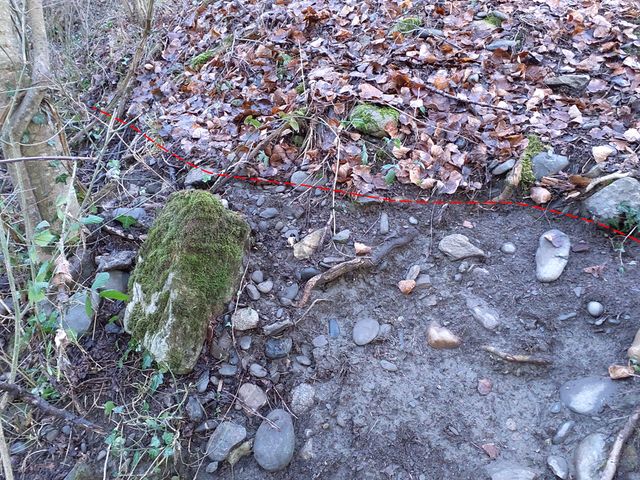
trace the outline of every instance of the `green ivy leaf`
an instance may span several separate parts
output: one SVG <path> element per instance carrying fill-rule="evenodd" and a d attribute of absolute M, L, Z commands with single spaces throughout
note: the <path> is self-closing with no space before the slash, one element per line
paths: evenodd
<path fill-rule="evenodd" d="M 369 157 L 367 149 L 365 144 L 363 142 L 362 146 L 361 157 L 361 162 L 363 165 L 367 165 L 369 164 L 368 159 Z"/>
<path fill-rule="evenodd" d="M 91 286 L 91 290 L 92 290 L 96 291 L 105 286 L 109 279 L 110 275 L 108 272 L 101 272 L 96 275 L 96 276 Z"/>
<path fill-rule="evenodd" d="M 104 405 L 104 414 L 107 416 L 109 416 L 112 412 L 116 406 L 114 402 L 112 401 L 106 401 Z"/>
<path fill-rule="evenodd" d="M 35 244 L 39 246 L 44 247 L 52 243 L 57 237 L 53 234 L 47 229 L 35 234 L 33 240 Z"/>
<path fill-rule="evenodd" d="M 117 217 L 116 216 L 115 220 L 122 224 L 122 225 L 124 229 L 128 229 L 135 225 L 137 222 L 135 218 L 131 216 L 125 215 L 121 215 Z"/>
<path fill-rule="evenodd" d="M 99 297 L 115 300 L 128 301 L 130 296 L 126 294 L 117 290 L 110 289 L 108 290 L 104 290 L 99 293 Z"/>
<path fill-rule="evenodd" d="M 93 309 L 92 300 L 92 294 L 90 293 L 86 295 L 85 300 L 85 312 L 87 316 L 92 318 L 94 313 Z"/>
<path fill-rule="evenodd" d="M 79 220 L 82 224 L 87 225 L 98 224 L 104 221 L 103 217 L 102 217 L 95 215 L 90 215 L 83 217 Z"/>
<path fill-rule="evenodd" d="M 395 168 L 391 168 L 387 173 L 384 178 L 386 184 L 390 185 L 394 183 L 396 179 L 396 172 Z"/>
<path fill-rule="evenodd" d="M 289 125 L 297 134 L 300 130 L 300 127 L 298 121 L 294 118 L 293 117 L 289 119 Z"/>
<path fill-rule="evenodd" d="M 161 372 L 157 372 L 152 376 L 150 385 L 150 389 L 153 393 L 154 392 L 161 386 L 164 380 L 164 374 Z"/>
<path fill-rule="evenodd" d="M 164 432 L 162 436 L 162 440 L 164 441 L 165 445 L 170 445 L 173 443 L 174 439 L 174 434 L 170 432 Z"/>
<path fill-rule="evenodd" d="M 30 303 L 37 303 L 46 299 L 46 289 L 48 285 L 48 282 L 29 282 L 28 293 L 28 299 Z"/>

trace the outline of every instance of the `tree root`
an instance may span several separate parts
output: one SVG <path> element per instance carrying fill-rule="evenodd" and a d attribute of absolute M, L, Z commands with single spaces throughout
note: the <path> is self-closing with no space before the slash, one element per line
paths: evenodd
<path fill-rule="evenodd" d="M 622 452 L 624 445 L 633 432 L 640 419 L 640 405 L 634 411 L 628 419 L 623 428 L 618 434 L 612 447 L 603 472 L 600 480 L 612 480 L 615 476 L 617 468 Z"/>
<path fill-rule="evenodd" d="M 339 264 L 334 266 L 328 270 L 311 278 L 305 285 L 301 299 L 296 306 L 299 307 L 304 307 L 309 300 L 313 289 L 336 279 L 346 274 L 362 268 L 370 268 L 379 264 L 385 256 L 393 250 L 406 245 L 413 241 L 416 237 L 418 233 L 416 229 L 411 228 L 404 235 L 391 238 L 386 241 L 375 250 L 370 257 L 359 257 Z"/>
<path fill-rule="evenodd" d="M 544 366 L 551 365 L 552 363 L 551 359 L 546 357 L 538 356 L 527 355 L 517 354 L 512 354 L 498 350 L 498 349 L 492 346 L 485 345 L 480 348 L 495 356 L 499 358 L 509 362 L 520 363 L 525 363 Z"/>

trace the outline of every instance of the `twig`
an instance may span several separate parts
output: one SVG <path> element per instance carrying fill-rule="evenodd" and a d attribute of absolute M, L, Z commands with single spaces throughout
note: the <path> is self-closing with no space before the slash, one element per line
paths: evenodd
<path fill-rule="evenodd" d="M 640 419 L 640 406 L 638 406 L 628 419 L 623 428 L 618 434 L 611 449 L 606 465 L 601 477 L 601 480 L 611 480 L 615 477 L 616 471 L 621 455 L 623 447 L 626 442 L 633 432 Z"/>
<path fill-rule="evenodd" d="M 37 157 L 20 157 L 16 158 L 0 159 L 0 164 L 4 164 L 20 162 L 25 161 L 52 161 L 56 160 L 71 161 L 75 161 L 96 160 L 96 157 L 85 157 L 63 156 L 41 156 Z"/>
<path fill-rule="evenodd" d="M 618 171 L 592 180 L 587 186 L 585 190 L 585 193 L 590 191 L 596 186 L 601 183 L 626 177 L 630 175 L 630 172 L 623 173 Z"/>
<path fill-rule="evenodd" d="M 512 354 L 505 352 L 501 351 L 494 347 L 485 345 L 480 348 L 502 359 L 510 362 L 519 363 L 526 363 L 536 365 L 549 365 L 552 363 L 551 359 L 544 357 L 539 357 L 528 355 L 516 354 Z"/>
<path fill-rule="evenodd" d="M 514 165 L 506 179 L 504 188 L 500 194 L 495 200 L 499 201 L 503 201 L 511 198 L 518 187 L 520 183 L 522 175 L 523 161 L 523 156 L 517 159 Z"/>
<path fill-rule="evenodd" d="M 422 87 L 431 92 L 442 96 L 449 99 L 463 103 L 471 104 L 503 111 L 512 112 L 512 109 L 508 107 L 503 107 L 490 104 L 482 102 L 471 100 L 467 98 L 463 98 L 453 95 L 447 93 L 432 86 L 428 84 L 423 84 Z"/>
<path fill-rule="evenodd" d="M 400 237 L 393 237 L 385 242 L 374 251 L 371 257 L 359 257 L 343 262 L 332 267 L 328 270 L 311 278 L 306 284 L 301 299 L 296 306 L 300 308 L 305 306 L 309 299 L 312 291 L 316 286 L 320 286 L 338 278 L 343 275 L 361 268 L 370 268 L 379 264 L 385 256 L 395 249 L 406 245 L 414 240 L 418 233 L 416 229 L 411 228 L 406 234 Z"/>
<path fill-rule="evenodd" d="M 101 426 L 67 411 L 53 406 L 45 400 L 32 394 L 22 387 L 17 384 L 0 382 L 0 391 L 8 392 L 11 395 L 20 399 L 24 402 L 29 404 L 41 410 L 45 413 L 62 419 L 73 424 L 88 430 L 94 431 L 101 434 L 106 434 L 106 430 Z"/>

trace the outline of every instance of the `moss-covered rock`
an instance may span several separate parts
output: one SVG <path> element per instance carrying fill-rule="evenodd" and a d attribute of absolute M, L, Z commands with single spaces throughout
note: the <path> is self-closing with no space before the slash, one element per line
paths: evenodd
<path fill-rule="evenodd" d="M 151 353 L 157 362 L 168 367 L 175 373 L 186 373 L 192 369 L 199 355 L 205 338 L 209 317 L 222 313 L 225 303 L 229 301 L 239 276 L 245 246 L 250 228 L 237 214 L 229 211 L 209 192 L 198 190 L 189 190 L 174 193 L 150 230 L 148 238 L 140 249 L 138 262 L 130 277 L 129 286 L 131 298 L 125 313 L 124 328 Z"/>
<path fill-rule="evenodd" d="M 403 34 L 407 34 L 420 29 L 423 24 L 422 19 L 415 17 L 405 17 L 398 20 L 394 26 L 393 31 L 399 32 Z"/>
<path fill-rule="evenodd" d="M 522 155 L 522 164 L 521 185 L 525 188 L 529 188 L 536 180 L 533 167 L 533 158 L 540 153 L 545 152 L 547 148 L 537 135 L 528 135 L 528 144 Z"/>
<path fill-rule="evenodd" d="M 349 119 L 350 123 L 354 128 L 362 133 L 379 137 L 384 137 L 391 136 L 389 132 L 397 129 L 399 117 L 399 112 L 393 108 L 374 105 L 375 104 L 364 104 L 356 105 L 351 112 Z"/>

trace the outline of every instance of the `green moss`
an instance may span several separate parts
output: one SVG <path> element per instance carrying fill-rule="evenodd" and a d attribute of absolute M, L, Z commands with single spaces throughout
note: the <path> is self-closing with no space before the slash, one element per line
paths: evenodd
<path fill-rule="evenodd" d="M 633 231 L 639 227 L 640 227 L 640 209 L 634 207 L 623 201 L 618 207 L 619 217 L 609 222 L 610 226 L 626 233 Z"/>
<path fill-rule="evenodd" d="M 536 180 L 533 170 L 533 166 L 532 159 L 538 154 L 546 151 L 547 147 L 543 144 L 537 135 L 532 134 L 527 136 L 528 140 L 528 144 L 522 155 L 522 163 L 521 184 L 523 187 L 528 189 Z"/>
<path fill-rule="evenodd" d="M 403 34 L 410 33 L 421 28 L 423 24 L 422 19 L 415 17 L 406 17 L 397 21 L 393 29 L 393 31 L 399 32 Z"/>
<path fill-rule="evenodd" d="M 349 117 L 349 121 L 354 128 L 362 133 L 382 137 L 388 136 L 388 133 L 385 129 L 390 123 L 396 126 L 399 119 L 399 112 L 391 107 L 386 107 L 369 104 L 359 104 L 354 107 Z"/>
<path fill-rule="evenodd" d="M 197 55 L 192 59 L 190 63 L 191 67 L 195 69 L 200 67 L 205 64 L 213 58 L 216 53 L 212 50 L 207 50 Z"/>
<path fill-rule="evenodd" d="M 141 342 L 147 333 L 157 332 L 168 315 L 166 309 L 169 304 L 173 315 L 181 320 L 181 326 L 173 343 L 188 345 L 198 338 L 203 339 L 207 321 L 212 316 L 219 315 L 230 298 L 240 269 L 244 246 L 249 233 L 249 227 L 239 216 L 228 210 L 208 192 L 199 190 L 191 190 L 174 193 L 157 219 L 140 251 L 140 260 L 130 278 L 130 292 L 136 283 L 141 286 L 147 303 L 153 294 L 157 295 L 157 310 L 151 314 L 145 313 L 143 303 L 132 304 L 128 323 L 133 337 Z M 169 367 L 180 372 L 184 359 L 176 357 L 178 349 L 172 349 L 173 355 L 167 363 Z M 170 288 L 165 288 L 170 272 L 174 276 Z"/>
<path fill-rule="evenodd" d="M 500 28 L 502 24 L 502 19 L 493 13 L 489 13 L 484 19 L 485 22 L 495 27 Z"/>

